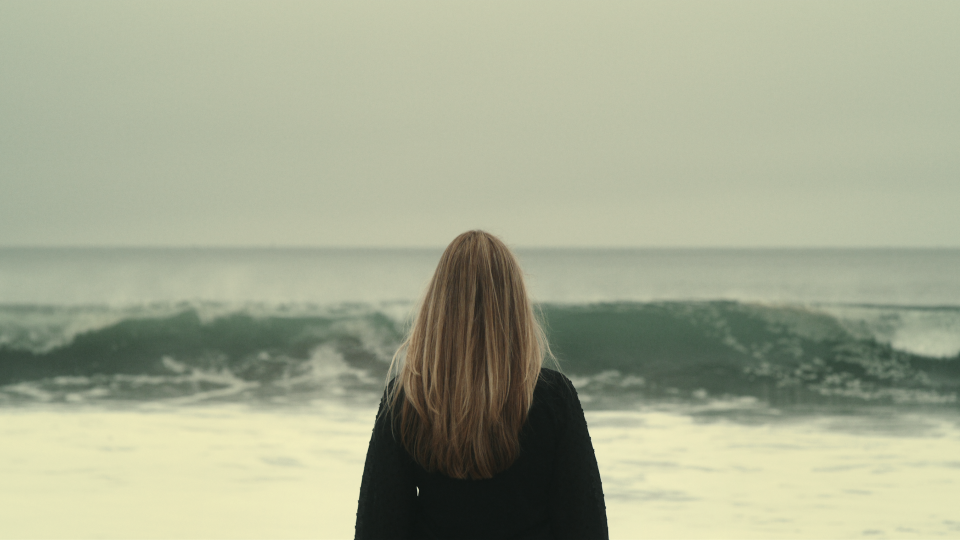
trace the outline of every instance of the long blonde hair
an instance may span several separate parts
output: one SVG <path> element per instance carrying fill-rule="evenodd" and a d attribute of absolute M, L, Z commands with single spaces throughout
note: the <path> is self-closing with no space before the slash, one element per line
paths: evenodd
<path fill-rule="evenodd" d="M 489 233 L 475 230 L 461 234 L 446 247 L 428 287 L 408 337 L 394 355 L 389 376 L 398 373 L 387 400 L 395 429 L 409 454 L 428 471 L 438 471 L 449 477 L 463 479 L 485 479 L 507 468 L 520 456 L 519 435 L 533 401 L 533 393 L 548 346 L 527 294 L 522 272 L 514 255 L 499 239 Z M 400 368 L 398 360 L 405 350 L 405 358 Z"/>

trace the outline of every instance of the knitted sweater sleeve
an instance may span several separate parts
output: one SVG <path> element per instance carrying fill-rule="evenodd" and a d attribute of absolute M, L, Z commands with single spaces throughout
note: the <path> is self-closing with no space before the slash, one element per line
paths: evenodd
<path fill-rule="evenodd" d="M 413 462 L 400 443 L 393 438 L 388 414 L 384 413 L 386 402 L 382 399 L 368 449 L 360 487 L 355 534 L 357 540 L 375 540 L 411 538 L 414 530 L 417 492 Z"/>
<path fill-rule="evenodd" d="M 599 470 L 584 414 L 578 396 L 572 384 L 566 377 L 562 377 L 561 392 L 563 396 L 566 423 L 561 429 L 552 483 L 550 491 L 552 499 L 549 506 L 551 514 L 551 526 L 554 536 L 559 539 L 573 539 L 588 540 L 609 538 L 604 498 Z"/>

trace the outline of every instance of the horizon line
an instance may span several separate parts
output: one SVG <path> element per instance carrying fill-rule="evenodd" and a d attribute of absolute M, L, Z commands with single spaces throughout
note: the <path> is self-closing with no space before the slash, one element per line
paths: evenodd
<path fill-rule="evenodd" d="M 271 249 L 284 250 L 424 250 L 443 250 L 447 245 L 408 245 L 400 246 L 359 244 L 355 245 L 283 244 L 12 244 L 6 245 L 0 244 L 0 249 L 189 249 L 232 250 L 267 250 Z M 521 250 L 706 250 L 912 250 L 943 250 L 960 249 L 960 245 L 760 245 L 545 245 L 510 245 L 510 249 Z"/>

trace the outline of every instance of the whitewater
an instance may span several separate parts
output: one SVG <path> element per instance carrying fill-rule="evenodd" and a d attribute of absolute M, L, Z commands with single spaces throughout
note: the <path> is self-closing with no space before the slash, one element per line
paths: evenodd
<path fill-rule="evenodd" d="M 351 536 L 364 452 L 388 365 L 441 251 L 427 249 L 2 248 L 0 254 L 0 489 L 0 537 L 342 537 Z M 960 528 L 950 504 L 960 481 L 960 409 L 960 250 L 519 249 L 519 255 L 559 364 L 580 391 L 600 463 L 613 537 L 958 537 Z M 57 508 L 57 519 L 43 518 L 50 508 Z"/>

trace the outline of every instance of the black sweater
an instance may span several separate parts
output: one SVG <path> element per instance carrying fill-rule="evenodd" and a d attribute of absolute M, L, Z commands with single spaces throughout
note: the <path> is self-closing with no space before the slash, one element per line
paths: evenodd
<path fill-rule="evenodd" d="M 483 539 L 593 539 L 608 538 L 604 499 L 598 467 L 582 409 L 573 385 L 565 376 L 553 370 L 542 369 L 535 391 L 533 403 L 520 437 L 521 455 L 508 469 L 487 480 L 460 480 L 447 477 L 440 473 L 429 473 L 414 461 L 391 432 L 388 415 L 382 413 L 385 405 L 382 400 L 369 446 L 362 478 L 356 525 L 356 538 L 377 540 L 390 538 Z"/>

